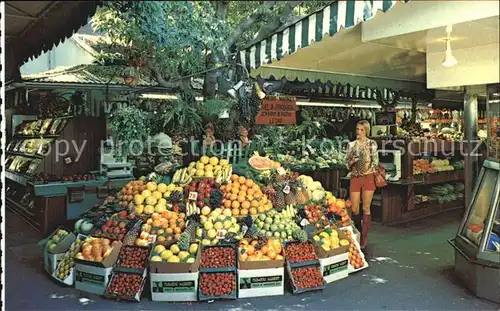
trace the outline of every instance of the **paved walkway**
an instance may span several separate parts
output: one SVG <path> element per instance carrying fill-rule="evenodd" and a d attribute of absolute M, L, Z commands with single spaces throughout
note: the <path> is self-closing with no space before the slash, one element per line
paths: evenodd
<path fill-rule="evenodd" d="M 389 228 L 375 225 L 371 237 L 371 250 L 368 254 L 370 267 L 333 284 L 328 285 L 324 291 L 308 293 L 294 296 L 288 293 L 284 296 L 243 299 L 232 301 L 218 301 L 211 303 L 172 304 L 153 302 L 148 299 L 149 295 L 146 290 L 141 303 L 118 302 L 64 287 L 50 278 L 43 270 L 43 259 L 41 250 L 35 244 L 39 237 L 14 214 L 7 212 L 6 219 L 6 294 L 6 310 L 162 310 L 180 307 L 184 310 L 228 310 L 233 311 L 256 310 L 434 310 L 500 310 L 500 305 L 474 297 L 453 274 L 454 252 L 446 241 L 455 235 L 461 215 L 453 214 L 424 220 L 417 224 L 402 228 Z M 84 306 L 79 299 L 86 298 L 91 300 Z"/>

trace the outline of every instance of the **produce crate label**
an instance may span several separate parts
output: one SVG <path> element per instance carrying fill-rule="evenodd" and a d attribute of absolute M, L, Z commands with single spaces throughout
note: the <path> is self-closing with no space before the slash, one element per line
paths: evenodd
<path fill-rule="evenodd" d="M 332 274 L 337 273 L 341 271 L 349 269 L 348 268 L 348 260 L 343 260 L 343 261 L 331 264 L 324 267 L 323 276 L 328 276 Z"/>
<path fill-rule="evenodd" d="M 90 273 L 78 271 L 76 271 L 75 279 L 78 282 L 92 283 L 97 285 L 101 285 L 105 283 L 105 277 L 102 275 L 98 275 Z"/>
<path fill-rule="evenodd" d="M 195 292 L 196 290 L 195 281 L 153 281 L 152 291 L 155 293 L 178 293 Z"/>
<path fill-rule="evenodd" d="M 240 289 L 265 288 L 266 287 L 275 287 L 282 286 L 283 282 L 283 276 L 281 275 L 276 275 L 278 276 L 258 277 L 248 277 L 240 278 Z"/>
<path fill-rule="evenodd" d="M 189 194 L 188 199 L 194 201 L 196 201 L 198 196 L 198 193 L 196 192 L 189 192 Z"/>
<path fill-rule="evenodd" d="M 288 184 L 284 187 L 283 191 L 285 194 L 289 194 L 290 192 L 290 187 Z"/>

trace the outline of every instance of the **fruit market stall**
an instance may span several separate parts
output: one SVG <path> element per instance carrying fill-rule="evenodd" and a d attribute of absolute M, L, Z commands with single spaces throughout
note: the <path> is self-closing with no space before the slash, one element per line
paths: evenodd
<path fill-rule="evenodd" d="M 271 160 L 273 165 L 262 178 L 254 179 L 236 174 L 228 160 L 203 156 L 199 160 L 177 170 L 168 184 L 163 183 L 164 176 L 153 172 L 144 178 L 128 182 L 116 197 L 108 197 L 101 206 L 86 213 L 76 222 L 73 230 L 59 228 L 44 241 L 45 256 L 50 264 L 49 274 L 62 283 L 84 291 L 102 295 L 114 299 L 140 301 L 145 282 L 150 282 L 152 301 L 199 301 L 280 295 L 289 289 L 293 294 L 325 288 L 329 283 L 342 280 L 352 273 L 368 267 L 358 243 L 358 232 L 353 226 L 347 210 L 349 202 L 335 197 L 309 176 L 286 170 L 277 162 Z"/>
<path fill-rule="evenodd" d="M 500 164 L 496 159 L 490 158 L 484 162 L 472 195 L 472 199 L 467 209 L 455 238 L 449 241 L 455 250 L 455 273 L 463 280 L 467 287 L 479 297 L 491 300 L 500 303 L 500 289 L 498 285 L 498 278 L 500 265 Z"/>

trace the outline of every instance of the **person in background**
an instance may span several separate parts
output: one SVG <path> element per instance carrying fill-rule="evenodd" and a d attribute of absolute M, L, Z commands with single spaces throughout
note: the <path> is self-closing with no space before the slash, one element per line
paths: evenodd
<path fill-rule="evenodd" d="M 368 121 L 362 120 L 357 123 L 356 130 L 356 140 L 350 143 L 347 152 L 347 165 L 350 172 L 350 197 L 352 204 L 352 218 L 355 225 L 361 234 L 361 248 L 363 249 L 367 246 L 368 240 L 368 233 L 371 223 L 371 211 L 370 209 L 373 196 L 376 189 L 375 178 L 374 173 L 379 163 L 377 148 L 377 143 L 367 137 L 370 132 L 370 125 Z M 363 204 L 363 223 L 361 222 L 360 207 L 360 201 L 361 197 Z"/>

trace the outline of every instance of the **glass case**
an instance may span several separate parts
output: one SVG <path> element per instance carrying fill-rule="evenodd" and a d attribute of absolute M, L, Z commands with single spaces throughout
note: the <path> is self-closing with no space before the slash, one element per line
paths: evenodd
<path fill-rule="evenodd" d="M 500 160 L 500 83 L 495 85 L 489 85 L 487 88 L 487 115 L 488 135 L 487 140 L 488 152 L 488 156 L 496 159 Z"/>
<path fill-rule="evenodd" d="M 474 258 L 479 262 L 492 266 L 500 267 L 500 166 L 500 161 L 490 158 L 484 162 L 475 187 L 472 198 L 458 232 L 455 242 L 457 246 L 470 258 Z"/>

